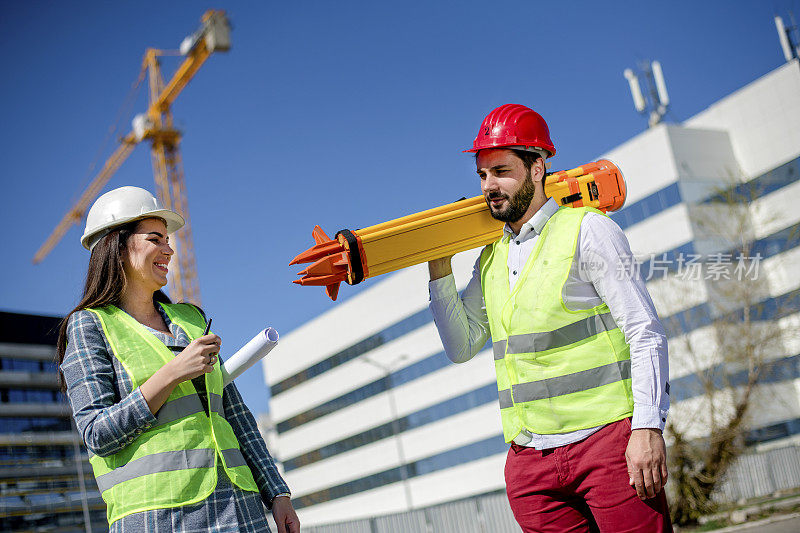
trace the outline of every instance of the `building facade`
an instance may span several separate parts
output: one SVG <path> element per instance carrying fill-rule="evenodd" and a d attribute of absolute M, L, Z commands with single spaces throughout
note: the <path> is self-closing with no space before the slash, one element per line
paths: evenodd
<path fill-rule="evenodd" d="M 60 318 L 7 312 L 0 312 L 0 531 L 107 531 L 105 507 L 95 484 L 86 451 L 71 424 L 71 411 L 60 389 L 55 354 L 56 337 Z M 88 515 L 91 529 L 86 526 Z"/>
<path fill-rule="evenodd" d="M 626 233 L 668 333 L 670 345 L 671 420 L 689 439 L 707 436 L 715 414 L 699 376 L 722 376 L 715 386 L 735 397 L 751 375 L 746 357 L 755 357 L 760 373 L 745 436 L 754 453 L 800 444 L 800 282 L 796 266 L 800 257 L 800 95 L 800 67 L 795 59 L 726 97 L 681 124 L 658 124 L 598 158 L 614 160 L 624 172 L 628 189 L 627 205 L 611 216 Z M 281 461 L 302 522 L 308 526 L 393 514 L 502 491 L 506 445 L 502 438 L 492 354 L 488 346 L 466 364 L 452 365 L 445 356 L 428 308 L 427 267 L 421 264 L 392 275 L 284 336 L 265 362 L 265 378 L 271 389 L 271 414 L 276 433 L 275 455 Z M 457 254 L 452 263 L 459 290 L 467 283 L 479 250 Z M 748 353 L 725 349 L 753 345 Z M 741 317 L 726 324 L 720 318 Z M 739 489 L 726 487 L 733 498 Z"/>

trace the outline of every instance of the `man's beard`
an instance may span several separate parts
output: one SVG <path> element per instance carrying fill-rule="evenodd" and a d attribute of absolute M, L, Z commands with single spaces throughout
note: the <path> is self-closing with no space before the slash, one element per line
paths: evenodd
<path fill-rule="evenodd" d="M 511 197 L 498 192 L 491 193 L 484 198 L 490 209 L 491 216 L 496 219 L 505 222 L 515 222 L 521 219 L 528 209 L 535 194 L 535 186 L 530 171 L 529 171 L 519 190 Z M 504 209 L 496 211 L 491 206 L 490 200 L 495 198 L 504 198 L 508 200 L 507 206 Z"/>

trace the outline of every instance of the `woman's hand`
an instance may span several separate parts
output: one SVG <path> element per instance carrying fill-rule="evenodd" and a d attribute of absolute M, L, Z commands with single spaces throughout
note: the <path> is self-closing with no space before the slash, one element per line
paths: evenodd
<path fill-rule="evenodd" d="M 216 335 L 210 334 L 195 339 L 173 359 L 159 369 L 144 383 L 140 386 L 140 390 L 145 399 L 152 414 L 155 415 L 165 402 L 176 385 L 183 382 L 213 371 L 213 366 L 217 361 L 222 340 Z"/>
<path fill-rule="evenodd" d="M 278 496 L 274 498 L 272 506 L 272 513 L 276 523 L 278 533 L 299 533 L 300 529 L 300 525 L 299 520 L 289 497 L 285 496 Z"/>
<path fill-rule="evenodd" d="M 213 371 L 213 365 L 217 362 L 221 344 L 221 339 L 216 335 L 210 334 L 198 338 L 194 340 L 171 361 L 165 365 L 173 377 L 175 384 L 197 377 L 205 373 L 209 373 Z"/>

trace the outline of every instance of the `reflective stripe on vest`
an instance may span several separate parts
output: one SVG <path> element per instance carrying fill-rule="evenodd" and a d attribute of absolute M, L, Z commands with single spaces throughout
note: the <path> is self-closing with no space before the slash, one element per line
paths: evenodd
<path fill-rule="evenodd" d="M 200 396 L 196 394 L 191 394 L 166 402 L 159 410 L 156 419 L 155 427 L 161 426 L 193 414 L 205 413 Z M 224 414 L 221 397 L 212 393 L 211 398 L 212 411 L 224 417 Z M 88 456 L 95 455 L 89 449 Z"/>
<path fill-rule="evenodd" d="M 550 218 L 540 234 L 512 291 L 509 286 L 508 261 L 509 240 L 506 236 L 483 249 L 480 262 L 481 283 L 492 340 L 492 347 L 498 386 L 498 395 L 505 440 L 509 443 L 524 429 L 541 434 L 566 433 L 615 421 L 632 414 L 631 369 L 629 347 L 605 304 L 584 310 L 569 310 L 563 300 L 562 291 L 574 262 L 581 221 L 587 212 L 601 212 L 588 208 L 562 208 Z"/>
<path fill-rule="evenodd" d="M 229 468 L 241 467 L 247 465 L 246 461 L 243 455 L 239 449 L 234 448 L 230 449 L 221 450 L 222 455 L 225 463 Z"/>
<path fill-rule="evenodd" d="M 196 394 L 191 394 L 167 402 L 158 410 L 156 426 L 163 425 L 193 414 L 205 413 L 200 397 Z M 222 397 L 213 393 L 210 395 L 211 401 L 211 411 L 224 416 L 222 401 Z"/>
<path fill-rule="evenodd" d="M 505 389 L 499 392 L 501 409 L 513 406 L 514 402 L 519 403 L 528 402 L 555 397 L 587 390 L 631 378 L 631 365 L 630 360 L 623 360 L 563 376 L 536 381 L 517 384 L 513 385 L 512 389 Z"/>
<path fill-rule="evenodd" d="M 598 314 L 562 327 L 554 331 L 517 335 L 513 335 L 508 338 L 493 343 L 494 360 L 504 359 L 506 353 L 513 354 L 540 352 L 575 343 L 593 336 L 602 331 L 608 331 L 618 328 L 610 313 Z"/>
<path fill-rule="evenodd" d="M 224 418 L 222 374 L 216 364 L 211 372 L 204 374 L 208 405 L 203 404 L 190 379 L 179 383 L 156 414 L 156 422 L 146 430 L 133 436 L 128 444 L 119 451 L 107 457 L 92 455 L 90 459 L 101 494 L 106 503 L 109 523 L 136 512 L 189 505 L 203 500 L 212 493 L 217 483 L 217 465 L 221 465 L 234 486 L 258 493 L 258 489 L 231 427 Z M 90 310 L 98 316 L 113 354 L 124 368 L 134 388 L 138 387 L 175 356 L 165 345 L 128 314 L 113 306 Z M 171 321 L 183 329 L 191 340 L 203 335 L 205 322 L 198 309 L 186 304 L 161 304 Z"/>
<path fill-rule="evenodd" d="M 191 449 L 156 453 L 132 461 L 106 474 L 96 477 L 97 486 L 102 493 L 120 483 L 150 474 L 196 468 L 212 468 L 215 464 L 215 449 Z M 244 457 L 239 449 L 229 449 L 221 451 L 226 463 L 231 467 L 247 465 Z"/>

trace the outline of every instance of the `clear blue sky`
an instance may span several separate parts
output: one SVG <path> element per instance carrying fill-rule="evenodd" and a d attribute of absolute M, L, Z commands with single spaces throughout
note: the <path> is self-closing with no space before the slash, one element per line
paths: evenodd
<path fill-rule="evenodd" d="M 182 149 L 204 307 L 227 348 L 238 347 L 267 323 L 284 334 L 334 305 L 320 289 L 291 285 L 297 269 L 286 266 L 291 258 L 311 244 L 310 232 L 316 223 L 332 234 L 338 229 L 363 227 L 479 193 L 470 158 L 460 152 L 469 146 L 484 115 L 498 105 L 514 102 L 531 106 L 546 118 L 558 150 L 553 169 L 571 168 L 592 159 L 644 130 L 647 122 L 634 111 L 623 70 L 643 59 L 660 59 L 673 105 L 667 119 L 678 123 L 784 62 L 772 16 L 800 15 L 800 1 L 547 2 L 527 1 L 334 2 L 320 1 L 287 2 L 119 2 L 3 2 L 0 17 L 2 127 L 0 133 L 3 253 L 0 268 L 0 310 L 60 315 L 75 306 L 89 255 L 78 245 L 82 227 L 72 229 L 41 266 L 29 261 L 81 190 L 104 139 L 136 77 L 145 47 L 173 49 L 196 28 L 206 6 L 226 9 L 233 24 L 231 53 L 212 55 L 172 108 L 184 136 Z M 154 188 L 148 146 L 139 146 L 105 189 L 126 185 Z M 267 392 L 259 369 L 253 369 L 237 382 L 254 413 L 267 410 Z M 371 280 L 356 287 L 343 286 L 340 301 L 375 282 Z M 144 87 L 133 110 L 145 110 Z M 172 59 L 163 66 L 168 75 L 178 62 Z M 125 115 L 120 128 L 128 132 L 131 116 Z"/>

